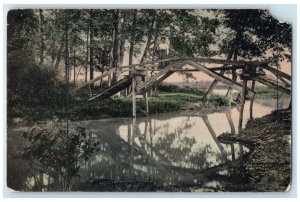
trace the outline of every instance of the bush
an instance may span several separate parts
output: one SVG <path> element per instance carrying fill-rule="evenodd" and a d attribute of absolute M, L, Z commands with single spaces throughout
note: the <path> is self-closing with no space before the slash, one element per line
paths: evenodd
<path fill-rule="evenodd" d="M 229 105 L 229 101 L 227 97 L 222 96 L 218 95 L 212 95 L 208 100 L 209 102 L 215 106 L 224 106 Z"/>
<path fill-rule="evenodd" d="M 180 87 L 176 85 L 170 84 L 166 85 L 160 85 L 158 86 L 158 90 L 162 92 L 175 93 L 186 93 L 199 95 L 203 95 L 203 92 L 199 91 L 199 90 L 194 88 L 190 88 L 189 86 L 184 87 Z"/>
<path fill-rule="evenodd" d="M 72 186 L 73 180 L 77 177 L 80 168 L 89 158 L 93 153 L 99 150 L 99 142 L 86 135 L 85 129 L 81 127 L 77 127 L 75 131 L 70 132 L 65 129 L 60 129 L 57 133 L 53 134 L 48 133 L 47 131 L 39 127 L 36 127 L 24 137 L 28 140 L 28 145 L 26 146 L 21 154 L 23 160 L 29 161 L 34 172 L 47 174 L 49 177 L 53 178 L 54 186 L 52 187 L 53 191 L 70 191 Z"/>

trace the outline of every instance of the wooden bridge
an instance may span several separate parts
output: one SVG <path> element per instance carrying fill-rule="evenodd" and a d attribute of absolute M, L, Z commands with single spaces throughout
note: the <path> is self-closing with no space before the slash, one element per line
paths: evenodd
<path fill-rule="evenodd" d="M 88 87 L 92 84 L 106 77 L 110 77 L 115 73 L 122 74 L 128 71 L 128 75 L 116 82 L 108 86 L 108 87 L 97 94 L 90 97 L 87 101 L 93 101 L 102 99 L 106 99 L 131 86 L 132 91 L 130 94 L 133 100 L 133 117 L 136 117 L 136 95 L 143 95 L 146 101 L 146 111 L 148 114 L 148 92 L 159 84 L 175 72 L 190 71 L 199 71 L 204 73 L 215 79 L 202 99 L 204 100 L 208 99 L 217 83 L 221 82 L 226 85 L 229 89 L 234 89 L 240 91 L 241 116 L 243 113 L 243 106 L 246 99 L 254 100 L 255 94 L 254 88 L 255 86 L 255 82 L 259 82 L 270 87 L 291 95 L 291 76 L 277 69 L 270 66 L 266 63 L 255 61 L 241 61 L 206 58 L 172 58 L 170 59 L 159 60 L 146 63 L 134 64 L 121 67 L 115 67 L 105 72 L 101 75 L 93 79 L 81 86 L 74 89 L 74 93 Z M 239 74 L 242 83 L 238 83 L 235 78 L 230 78 L 225 76 L 225 71 L 234 71 L 237 70 L 241 70 L 242 74 Z M 156 73 L 142 82 L 137 82 L 137 78 L 142 78 L 141 72 L 154 72 Z M 170 64 L 162 69 L 157 68 L 159 63 L 167 61 Z M 251 89 L 247 86 L 248 81 L 252 81 Z M 266 72 L 270 72 L 275 78 L 271 78 Z M 217 67 L 211 67 L 213 64 L 218 65 Z M 207 64 L 210 64 L 208 68 Z"/>

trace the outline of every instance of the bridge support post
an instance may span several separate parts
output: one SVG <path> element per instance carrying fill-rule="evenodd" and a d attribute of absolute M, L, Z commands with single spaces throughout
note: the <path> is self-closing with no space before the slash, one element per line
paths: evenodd
<path fill-rule="evenodd" d="M 238 133 L 240 133 L 242 129 L 243 118 L 243 114 L 245 102 L 245 98 L 247 89 L 247 79 L 244 79 L 243 82 L 243 86 L 241 95 L 241 99 L 240 102 L 241 102 L 239 118 Z"/>
<path fill-rule="evenodd" d="M 148 92 L 145 93 L 145 98 L 146 110 L 146 114 L 149 115 L 149 107 L 148 96 Z"/>
<path fill-rule="evenodd" d="M 135 69 L 133 66 L 133 71 L 132 86 L 132 112 L 133 118 L 136 118 L 136 82 L 135 73 Z"/>
<path fill-rule="evenodd" d="M 241 99 L 240 113 L 239 116 L 238 130 L 238 134 L 241 134 L 242 130 L 243 118 L 244 111 L 245 99 L 247 88 L 247 79 L 244 79 L 243 81 L 243 85 Z M 244 147 L 240 146 L 240 151 L 242 155 L 243 153 L 243 148 Z"/>
<path fill-rule="evenodd" d="M 250 119 L 253 119 L 253 107 L 254 99 L 255 98 L 251 99 L 250 104 Z M 251 91 L 254 91 L 255 85 L 255 80 L 252 80 Z"/>
<path fill-rule="evenodd" d="M 218 81 L 216 78 L 211 84 L 208 89 L 207 91 L 204 95 L 202 99 L 204 101 L 208 100 L 209 98 L 212 94 L 214 90 L 218 83 Z M 221 70 L 220 73 L 222 75 L 224 75 L 225 71 L 226 70 Z"/>

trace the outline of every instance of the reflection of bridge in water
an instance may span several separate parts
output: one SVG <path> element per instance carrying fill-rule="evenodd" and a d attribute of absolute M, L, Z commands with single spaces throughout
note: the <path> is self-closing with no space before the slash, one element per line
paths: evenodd
<path fill-rule="evenodd" d="M 168 124 L 169 116 L 152 119 L 152 117 L 145 117 L 137 120 L 133 118 L 131 122 L 127 119 L 121 123 L 122 128 L 117 127 L 109 131 L 99 128 L 99 122 L 95 121 L 94 123 L 85 126 L 100 139 L 103 145 L 103 152 L 96 159 L 89 161 L 88 165 L 84 168 L 83 179 L 103 179 L 126 180 L 130 181 L 139 180 L 161 182 L 165 180 L 173 184 L 188 183 L 195 181 L 203 183 L 220 176 L 219 172 L 224 171 L 228 172 L 232 166 L 236 166 L 240 162 L 241 158 L 236 158 L 238 147 L 232 145 L 231 150 L 220 143 L 217 138 L 217 135 L 211 123 L 207 114 L 196 113 L 186 117 L 186 121 L 172 129 L 170 129 Z M 192 152 L 191 149 L 196 143 L 192 136 L 183 133 L 191 128 L 193 124 L 197 124 L 199 121 L 203 121 L 202 125 L 205 126 L 216 146 L 206 145 L 196 146 L 197 150 Z M 233 126 L 231 132 L 235 131 L 230 109 L 225 109 L 223 116 L 227 118 L 227 124 Z M 197 135 L 201 137 L 201 131 L 197 131 Z M 102 134 L 98 135 L 100 129 Z M 216 162 L 208 163 L 215 160 Z M 194 118 L 192 121 L 188 119 Z"/>

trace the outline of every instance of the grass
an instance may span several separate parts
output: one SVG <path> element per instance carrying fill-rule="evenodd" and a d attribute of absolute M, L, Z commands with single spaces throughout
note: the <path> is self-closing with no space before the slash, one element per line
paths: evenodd
<path fill-rule="evenodd" d="M 209 97 L 208 102 L 213 105 L 216 106 L 225 106 L 229 105 L 229 99 L 226 97 L 218 95 L 213 95 Z"/>
<path fill-rule="evenodd" d="M 20 105 L 13 107 L 13 118 L 19 117 L 29 123 L 33 123 L 37 121 L 41 121 L 55 118 L 58 119 L 64 119 L 67 117 L 71 120 L 83 120 L 104 118 L 113 117 L 130 117 L 132 114 L 132 102 L 131 98 L 125 97 L 113 99 L 100 100 L 95 102 L 90 103 L 86 101 L 89 96 L 87 91 L 71 95 L 68 104 L 64 103 L 60 105 L 55 105 L 49 106 L 45 105 L 31 106 Z M 192 105 L 196 103 L 200 103 L 203 96 L 203 93 L 194 89 L 188 88 L 180 88 L 176 86 L 169 87 L 164 87 L 163 91 L 159 91 L 158 96 L 149 98 L 149 114 L 162 113 L 187 109 Z M 208 99 L 208 106 L 221 106 L 228 105 L 228 99 L 222 96 L 214 95 Z M 144 99 L 137 99 L 137 114 L 145 114 L 145 110 L 146 108 Z M 198 107 L 202 105 L 198 105 Z"/>
<path fill-rule="evenodd" d="M 277 99 L 277 90 L 275 89 L 264 86 L 259 86 L 261 87 L 256 87 L 255 90 L 256 93 L 255 98 L 262 99 Z M 279 91 L 278 94 L 278 95 L 280 98 L 284 97 L 282 98 L 287 98 L 290 96 L 286 94 Z"/>

